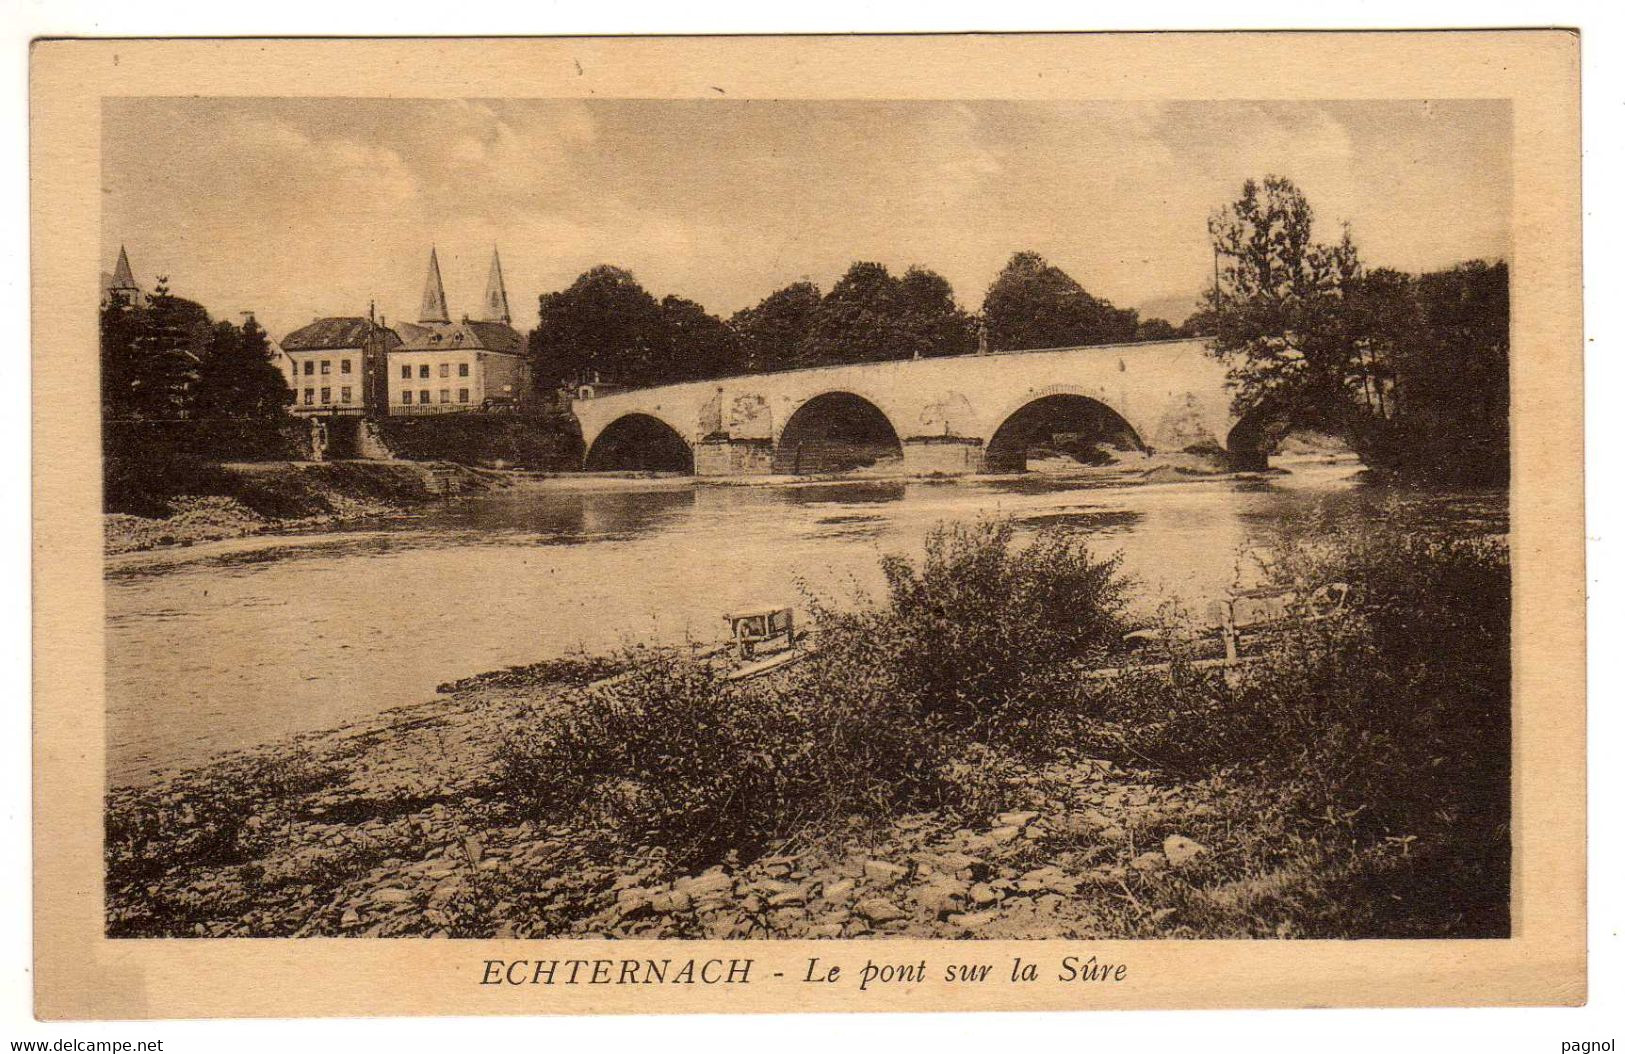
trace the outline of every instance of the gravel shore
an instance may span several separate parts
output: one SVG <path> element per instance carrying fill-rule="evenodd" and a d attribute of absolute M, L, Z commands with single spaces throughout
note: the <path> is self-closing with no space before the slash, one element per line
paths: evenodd
<path fill-rule="evenodd" d="M 814 835 L 752 861 L 731 860 L 694 874 L 672 867 L 662 852 L 624 846 L 611 831 L 538 824 L 517 814 L 495 780 L 506 727 L 567 702 L 577 678 L 551 665 L 482 676 L 444 687 L 438 697 L 340 728 L 242 754 L 108 795 L 108 930 L 110 936 L 557 936 L 634 938 L 993 937 L 1176 935 L 1177 921 L 1142 907 L 1134 889 L 1192 878 L 1208 866 L 1225 788 L 1216 784 L 1173 786 L 1084 757 L 1019 774 L 1021 806 L 978 828 L 930 812 Z"/>

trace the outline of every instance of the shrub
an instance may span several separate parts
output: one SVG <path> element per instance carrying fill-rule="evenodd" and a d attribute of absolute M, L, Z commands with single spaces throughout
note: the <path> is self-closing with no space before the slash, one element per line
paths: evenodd
<path fill-rule="evenodd" d="M 181 865 L 220 867 L 238 863 L 262 847 L 258 842 L 277 836 L 266 828 L 256 832 L 248 821 L 270 810 L 287 810 L 295 800 L 340 782 L 343 773 L 332 764 L 316 760 L 306 749 L 284 755 L 233 759 L 216 764 L 180 792 L 132 792 L 108 803 L 105 819 L 105 853 L 109 886 L 115 886 L 159 875 Z"/>
<path fill-rule="evenodd" d="M 1061 693 L 1076 660 L 1102 651 L 1117 636 L 1120 583 L 1114 560 L 1096 561 L 1075 536 L 1050 531 L 1015 551 L 1009 524 L 983 523 L 932 531 L 921 566 L 887 558 L 888 601 L 844 613 L 815 602 L 820 647 L 809 659 L 764 682 L 729 683 L 704 664 L 664 655 L 640 664 L 624 680 L 582 698 L 555 719 L 515 731 L 503 750 L 503 781 L 514 802 L 542 817 L 559 819 L 585 811 L 637 843 L 668 847 L 681 864 L 716 860 L 731 850 L 752 854 L 812 827 L 936 808 L 970 821 L 984 819 L 1004 806 L 1015 758 L 985 741 Z"/>
<path fill-rule="evenodd" d="M 1282 585 L 1305 589 L 1334 579 L 1350 582 L 1356 603 L 1346 616 L 1289 626 L 1262 660 L 1225 676 L 1176 663 L 1171 675 L 1143 675 L 1087 685 L 1068 730 L 1106 755 L 1188 779 L 1224 772 L 1241 773 L 1254 816 L 1277 816 L 1295 836 L 1312 838 L 1323 856 L 1346 861 L 1339 889 L 1328 885 L 1324 896 L 1351 905 L 1376 900 L 1401 907 L 1372 913 L 1365 933 L 1492 935 L 1506 932 L 1510 875 L 1510 569 L 1505 546 L 1489 540 L 1450 540 L 1390 529 L 1287 546 L 1277 574 Z M 1099 713 L 1101 722 L 1076 717 Z"/>
<path fill-rule="evenodd" d="M 584 816 L 613 828 L 630 844 L 666 847 L 674 863 L 693 866 L 718 860 L 732 850 L 751 856 L 806 829 L 856 816 L 872 818 L 915 807 L 953 806 L 955 798 L 949 760 L 955 756 L 947 736 L 911 711 L 876 694 L 860 706 L 857 694 L 874 685 L 835 681 L 840 665 L 816 660 L 780 685 L 730 684 L 706 664 L 667 655 L 642 664 L 623 681 L 583 697 L 554 721 L 511 734 L 501 754 L 503 788 L 522 809 L 547 820 Z"/>
<path fill-rule="evenodd" d="M 385 443 L 396 456 L 413 460 L 448 461 L 471 465 L 498 463 L 540 470 L 571 470 L 580 468 L 583 454 L 578 422 L 569 414 L 529 413 L 458 413 L 414 416 L 388 416 L 375 422 Z"/>
<path fill-rule="evenodd" d="M 859 667 L 872 667 L 892 680 L 888 686 L 920 711 L 962 728 L 1019 718 L 1024 711 L 1072 693 L 1060 690 L 1078 664 L 1098 664 L 1121 637 L 1125 585 L 1116 556 L 1096 560 L 1079 534 L 1059 529 L 1041 530 L 1025 548 L 1015 548 L 1008 520 L 939 526 L 929 533 L 919 568 L 900 556 L 883 559 L 888 595 L 885 604 L 843 613 L 815 600 L 813 606 L 825 650 L 850 656 Z"/>

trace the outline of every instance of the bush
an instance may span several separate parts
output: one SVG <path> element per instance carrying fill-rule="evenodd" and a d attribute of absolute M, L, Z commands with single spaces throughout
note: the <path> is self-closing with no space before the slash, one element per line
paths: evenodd
<path fill-rule="evenodd" d="M 639 666 L 625 680 L 584 697 L 545 728 L 510 735 L 501 755 L 505 790 L 528 811 L 546 820 L 584 816 L 613 828 L 630 844 L 667 847 L 676 863 L 698 865 L 720 859 L 730 851 L 753 855 L 809 826 L 845 817 L 882 815 L 902 807 L 942 805 L 952 799 L 945 776 L 947 745 L 908 713 L 884 704 L 854 708 L 848 692 L 829 693 L 826 672 L 814 667 L 782 687 L 730 684 L 706 664 L 666 655 Z"/>
<path fill-rule="evenodd" d="M 667 846 L 681 863 L 717 860 L 731 849 L 751 855 L 811 827 L 938 808 L 971 822 L 1002 809 L 1016 759 L 985 741 L 1058 693 L 1076 660 L 1101 652 L 1117 634 L 1121 584 L 1114 560 L 1096 561 L 1075 536 L 1050 531 L 1015 551 L 1009 524 L 983 523 L 932 531 L 919 568 L 900 558 L 887 558 L 888 600 L 847 613 L 816 603 L 819 650 L 804 662 L 765 682 L 728 683 L 709 665 L 665 656 L 638 665 L 625 680 L 578 700 L 568 712 L 511 736 L 504 750 L 504 782 L 512 798 L 539 816 L 557 819 L 585 811 L 639 844 Z"/>
<path fill-rule="evenodd" d="M 255 843 L 277 836 L 270 830 L 253 831 L 249 821 L 266 810 L 287 809 L 296 800 L 342 781 L 343 773 L 333 765 L 316 759 L 306 750 L 282 756 L 233 759 L 216 764 L 179 793 L 132 792 L 108 803 L 105 818 L 105 853 L 109 886 L 119 886 L 140 881 L 182 866 L 222 867 L 241 862 L 263 846 Z"/>
<path fill-rule="evenodd" d="M 1293 838 L 1312 838 L 1319 854 L 1344 861 L 1343 889 L 1324 894 L 1345 904 L 1381 904 L 1366 923 L 1366 935 L 1494 935 L 1506 933 L 1510 874 L 1510 568 L 1505 545 L 1486 540 L 1450 540 L 1392 530 L 1288 546 L 1277 573 L 1281 584 L 1302 590 L 1336 579 L 1350 583 L 1355 603 L 1347 615 L 1288 628 L 1264 659 L 1226 676 L 1176 663 L 1172 676 L 1148 674 L 1089 685 L 1067 729 L 1106 755 L 1188 780 L 1223 773 L 1241 776 L 1253 817 L 1276 816 Z"/>
<path fill-rule="evenodd" d="M 179 496 L 229 496 L 232 492 L 231 476 L 219 467 L 222 461 L 280 460 L 299 456 L 304 423 L 286 415 L 271 420 L 223 418 L 135 421 L 103 421 L 103 511 L 160 518 L 170 514 L 170 499 Z"/>
<path fill-rule="evenodd" d="M 1007 521 L 981 521 L 937 527 L 927 537 L 923 563 L 917 568 L 900 556 L 887 556 L 882 565 L 888 588 L 887 603 L 844 613 L 815 600 L 812 604 L 825 651 L 849 656 L 855 667 L 884 671 L 889 687 L 922 713 L 965 728 L 1017 719 L 1070 693 L 1059 686 L 1072 681 L 1077 665 L 1099 665 L 1122 636 L 1125 583 L 1116 556 L 1096 560 L 1079 534 L 1057 529 L 1043 530 L 1024 548 L 1013 547 L 1013 526 Z"/>

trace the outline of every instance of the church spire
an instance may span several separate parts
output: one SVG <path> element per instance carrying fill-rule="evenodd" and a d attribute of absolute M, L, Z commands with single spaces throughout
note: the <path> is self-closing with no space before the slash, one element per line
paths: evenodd
<path fill-rule="evenodd" d="M 435 248 L 431 246 L 431 252 L 419 320 L 424 323 L 449 323 L 450 320 Z"/>
<path fill-rule="evenodd" d="M 125 247 L 121 244 L 111 287 L 117 290 L 133 290 L 137 288 L 128 259 Z"/>
<path fill-rule="evenodd" d="M 511 319 L 499 255 L 494 245 L 487 286 L 483 303 L 483 321 L 509 323 Z"/>

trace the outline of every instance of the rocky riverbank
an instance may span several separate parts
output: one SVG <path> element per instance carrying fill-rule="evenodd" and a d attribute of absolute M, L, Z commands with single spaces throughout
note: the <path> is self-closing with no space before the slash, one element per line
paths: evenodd
<path fill-rule="evenodd" d="M 372 462 L 259 462 L 222 465 L 209 479 L 215 493 L 178 495 L 168 500 L 168 515 L 159 518 L 112 512 L 104 516 L 104 551 L 107 556 L 171 546 L 186 546 L 268 532 L 297 532 L 390 514 L 447 494 L 480 492 L 511 485 L 513 473 L 438 462 Z"/>
<path fill-rule="evenodd" d="M 479 677 L 444 687 L 438 698 L 352 725 L 243 754 L 108 795 L 108 928 L 113 936 L 549 936 L 753 938 L 899 936 L 942 937 L 1124 936 L 1178 933 L 1173 911 L 1151 906 L 1147 886 L 1189 883 L 1223 857 L 1222 783 L 1172 785 L 1081 757 L 1017 774 L 1019 806 L 986 825 L 965 826 L 934 812 L 815 833 L 752 861 L 732 860 L 693 874 L 672 867 L 662 852 L 625 846 L 610 830 L 538 824 L 518 814 L 496 780 L 506 728 L 547 702 L 564 707 L 576 685 L 607 671 L 601 663 L 552 664 Z"/>

